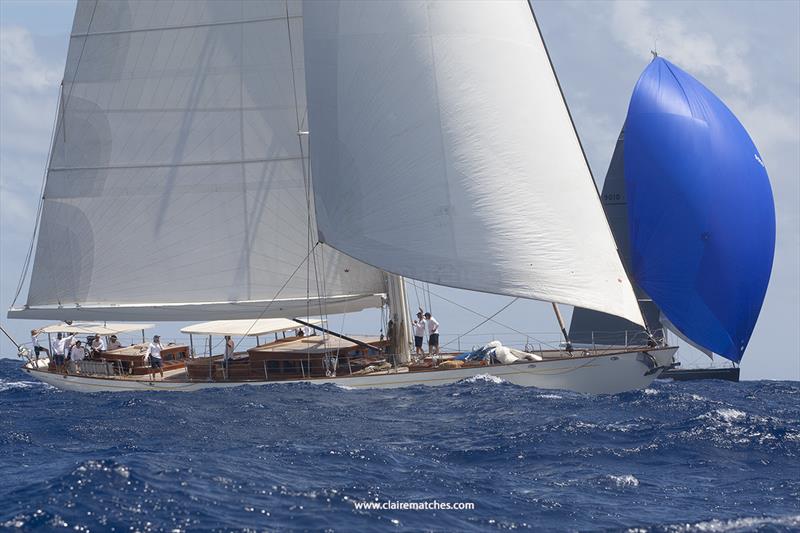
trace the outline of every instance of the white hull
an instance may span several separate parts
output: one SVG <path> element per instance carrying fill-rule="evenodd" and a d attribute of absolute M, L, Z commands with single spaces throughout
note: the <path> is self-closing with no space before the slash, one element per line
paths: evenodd
<path fill-rule="evenodd" d="M 444 385 L 479 375 L 490 375 L 520 386 L 565 390 L 596 394 L 613 394 L 625 391 L 646 388 L 666 368 L 672 364 L 677 347 L 666 347 L 640 352 L 626 352 L 525 363 L 415 372 L 402 371 L 359 376 L 273 382 L 262 381 L 212 382 L 151 381 L 74 375 L 66 376 L 36 369 L 28 365 L 23 366 L 23 371 L 44 382 L 61 389 L 82 392 L 167 391 L 195 391 L 199 389 L 309 382 L 316 384 L 333 384 L 350 388 L 393 388 L 418 385 Z M 653 361 L 658 369 L 652 373 Z"/>

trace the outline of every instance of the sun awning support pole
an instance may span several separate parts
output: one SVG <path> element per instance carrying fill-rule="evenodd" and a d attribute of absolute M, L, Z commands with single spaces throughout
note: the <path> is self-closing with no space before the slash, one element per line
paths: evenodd
<path fill-rule="evenodd" d="M 194 356 L 193 337 L 191 333 L 189 334 L 190 346 L 190 351 L 191 357 L 195 357 Z"/>
<path fill-rule="evenodd" d="M 566 329 L 564 321 L 559 309 L 556 303 L 552 301 L 552 306 L 556 316 L 560 328 L 565 341 L 565 347 L 567 352 L 572 353 L 573 349 L 568 333 Z"/>

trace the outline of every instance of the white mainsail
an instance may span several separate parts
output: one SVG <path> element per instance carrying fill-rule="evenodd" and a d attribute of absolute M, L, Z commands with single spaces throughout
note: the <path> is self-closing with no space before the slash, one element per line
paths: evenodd
<path fill-rule="evenodd" d="M 64 75 L 61 105 L 48 169 L 36 251 L 26 307 L 10 311 L 10 316 L 25 318 L 188 320 L 306 315 L 307 311 L 333 313 L 380 306 L 384 285 L 383 273 L 329 248 L 317 246 L 309 257 L 309 249 L 318 241 L 306 181 L 307 147 L 301 147 L 298 132 L 306 127 L 301 3 L 205 0 L 146 2 L 119 0 L 79 0 Z"/>
<path fill-rule="evenodd" d="M 587 164 L 530 7 L 526 1 L 366 1 L 306 0 L 303 5 L 304 47 L 317 221 L 321 239 L 330 245 L 373 266 L 411 278 L 454 287 L 570 304 L 606 312 L 643 324 L 634 293 L 619 258 Z"/>

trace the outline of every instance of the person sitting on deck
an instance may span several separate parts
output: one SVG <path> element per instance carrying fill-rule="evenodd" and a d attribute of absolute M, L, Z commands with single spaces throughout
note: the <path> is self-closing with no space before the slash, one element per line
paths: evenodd
<path fill-rule="evenodd" d="M 160 375 L 163 381 L 164 374 L 163 371 L 163 365 L 161 357 L 161 352 L 163 349 L 159 335 L 155 335 L 152 340 L 147 349 L 146 356 L 149 360 L 151 368 L 150 378 L 151 382 L 154 379 L 157 368 L 160 372 Z"/>
<path fill-rule="evenodd" d="M 66 361 L 65 352 L 65 339 L 60 331 L 57 335 L 56 341 L 53 348 L 54 353 L 53 357 L 53 361 L 57 372 L 66 372 L 65 361 Z"/>
<path fill-rule="evenodd" d="M 439 322 L 432 316 L 430 312 L 425 312 L 425 322 L 426 322 L 429 339 L 428 338 L 429 354 L 432 355 L 439 355 Z"/>
<path fill-rule="evenodd" d="M 92 356 L 99 356 L 103 351 L 103 343 L 101 338 L 99 335 L 95 335 L 91 343 L 91 348 Z"/>
<path fill-rule="evenodd" d="M 82 345 L 81 341 L 77 340 L 70 350 L 69 361 L 69 371 L 73 373 L 80 373 L 81 368 L 81 364 L 84 359 L 86 355 L 85 349 Z"/>
<path fill-rule="evenodd" d="M 424 356 L 423 344 L 426 328 L 426 324 L 421 310 L 416 315 L 417 319 L 413 321 L 414 343 L 416 356 Z"/>
<path fill-rule="evenodd" d="M 110 337 L 110 341 L 108 345 L 107 350 L 114 350 L 122 348 L 121 344 L 117 339 L 116 335 L 111 335 Z"/>
<path fill-rule="evenodd" d="M 50 351 L 46 348 L 40 346 L 38 341 L 38 337 L 40 332 L 39 330 L 31 330 L 32 347 L 34 352 L 36 361 L 38 362 L 40 352 L 44 352 L 50 358 Z"/>

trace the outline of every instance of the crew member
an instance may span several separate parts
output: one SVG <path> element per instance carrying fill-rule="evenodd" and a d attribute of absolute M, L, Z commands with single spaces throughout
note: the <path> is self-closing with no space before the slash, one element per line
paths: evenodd
<path fill-rule="evenodd" d="M 424 316 L 427 328 L 429 352 L 430 355 L 439 354 L 439 322 L 432 316 L 430 312 L 426 312 Z"/>
<path fill-rule="evenodd" d="M 426 325 L 422 311 L 419 311 L 416 316 L 416 320 L 413 321 L 414 343 L 416 356 L 424 356 L 423 343 L 426 330 Z"/>
<path fill-rule="evenodd" d="M 65 361 L 66 361 L 65 350 L 65 340 L 61 332 L 58 332 L 56 340 L 53 348 L 54 352 L 53 359 L 57 372 L 66 372 Z"/>
<path fill-rule="evenodd" d="M 151 368 L 150 380 L 153 381 L 155 376 L 156 370 L 160 371 L 160 375 L 163 381 L 164 374 L 161 354 L 163 347 L 160 341 L 160 336 L 156 334 L 147 349 L 146 356 L 149 360 Z"/>
<path fill-rule="evenodd" d="M 34 352 L 37 363 L 38 363 L 39 355 L 43 351 L 49 358 L 50 354 L 48 349 L 40 346 L 38 341 L 38 337 L 40 332 L 39 330 L 31 330 L 32 347 Z"/>
<path fill-rule="evenodd" d="M 116 335 L 111 335 L 110 337 L 110 341 L 107 349 L 110 350 L 115 350 L 123 347 L 122 346 L 121 344 L 117 339 Z"/>
<path fill-rule="evenodd" d="M 69 360 L 69 368 L 70 372 L 76 373 L 80 373 L 82 361 L 85 359 L 86 354 L 85 349 L 82 344 L 80 340 L 77 340 L 70 350 Z"/>

